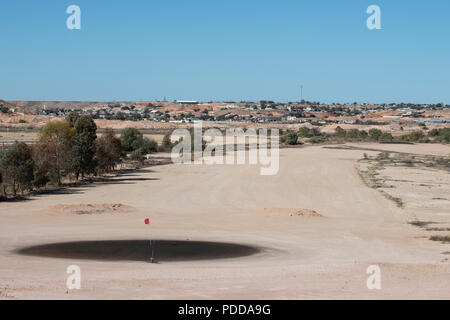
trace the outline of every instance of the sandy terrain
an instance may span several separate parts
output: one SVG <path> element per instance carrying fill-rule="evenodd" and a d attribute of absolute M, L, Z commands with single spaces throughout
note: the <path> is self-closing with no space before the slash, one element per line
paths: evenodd
<path fill-rule="evenodd" d="M 408 223 L 424 229 L 429 232 L 430 240 L 450 242 L 450 216 L 449 212 L 450 204 L 449 190 L 450 182 L 450 169 L 449 156 L 439 154 L 445 152 L 444 148 L 429 155 L 423 153 L 412 153 L 404 151 L 400 153 L 392 152 L 393 148 L 383 148 L 387 151 L 374 158 L 369 157 L 358 162 L 359 170 L 367 184 L 377 189 L 389 199 L 393 200 L 400 207 L 404 209 L 405 214 L 408 218 Z"/>
<path fill-rule="evenodd" d="M 145 169 L 117 177 L 107 183 L 83 186 L 55 194 L 37 196 L 27 201 L 0 203 L 0 299 L 54 299 L 117 299 L 297 299 L 302 298 L 315 299 L 450 298 L 450 263 L 447 259 L 450 245 L 429 240 L 430 232 L 410 224 L 411 210 L 416 214 L 437 214 L 446 220 L 450 215 L 449 206 L 421 208 L 418 203 L 428 201 L 410 195 L 404 198 L 407 204 L 402 209 L 378 190 L 368 187 L 358 173 L 358 162 L 366 152 L 370 157 L 378 155 L 378 151 L 331 149 L 319 146 L 280 150 L 280 172 L 274 176 L 259 176 L 259 166 L 228 166 L 168 165 Z M 363 148 L 384 149 L 421 154 L 450 155 L 450 147 L 439 145 L 395 145 L 363 144 Z M 73 264 L 80 266 L 82 274 L 82 290 L 68 291 L 66 287 L 66 268 Z M 381 267 L 382 290 L 368 290 L 366 269 L 370 264 Z M 148 255 L 147 239 L 155 240 L 157 264 L 147 263 Z M 440 193 L 450 194 L 447 172 L 447 179 L 440 184 Z M 385 176 L 397 174 L 391 167 Z M 146 217 L 150 217 L 150 226 L 143 224 Z M 112 210 L 117 203 L 122 205 L 120 210 Z M 414 174 L 410 174 L 406 180 L 414 181 Z M 420 179 L 428 179 L 424 170 Z"/>

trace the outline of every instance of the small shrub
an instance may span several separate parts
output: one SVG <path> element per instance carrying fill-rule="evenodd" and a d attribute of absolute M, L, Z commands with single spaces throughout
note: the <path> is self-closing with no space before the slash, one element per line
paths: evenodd
<path fill-rule="evenodd" d="M 289 145 L 296 145 L 298 142 L 298 134 L 294 132 L 288 132 L 285 137 L 284 142 Z"/>
<path fill-rule="evenodd" d="M 322 143 L 327 141 L 326 137 L 320 136 L 316 136 L 312 137 L 307 141 L 313 144 L 317 144 Z"/>
<path fill-rule="evenodd" d="M 130 159 L 134 161 L 138 161 L 142 162 L 144 159 L 144 153 L 142 149 L 141 148 L 132 152 L 130 156 Z"/>

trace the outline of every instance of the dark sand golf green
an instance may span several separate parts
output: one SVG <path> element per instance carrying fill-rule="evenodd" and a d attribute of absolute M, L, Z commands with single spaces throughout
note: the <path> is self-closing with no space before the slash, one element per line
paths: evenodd
<path fill-rule="evenodd" d="M 79 259 L 103 261 L 149 261 L 151 257 L 150 240 L 107 240 L 105 241 L 84 241 L 57 243 L 52 243 L 26 247 L 16 250 L 15 252 L 22 255 L 59 258 L 68 259 Z M 216 242 L 165 240 L 153 240 L 154 257 L 157 262 L 204 260 L 235 258 L 249 256 L 261 252 L 261 248 L 245 245 Z"/>

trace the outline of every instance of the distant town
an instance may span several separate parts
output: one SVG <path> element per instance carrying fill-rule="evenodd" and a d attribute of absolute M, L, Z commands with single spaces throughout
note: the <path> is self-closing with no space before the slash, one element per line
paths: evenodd
<path fill-rule="evenodd" d="M 181 100 L 170 102 L 165 101 L 151 102 L 116 102 L 112 103 L 90 102 L 54 102 L 0 101 L 0 111 L 5 115 L 20 115 L 60 117 L 64 117 L 70 112 L 74 111 L 80 114 L 91 115 L 94 119 L 107 120 L 136 121 L 147 121 L 171 123 L 193 123 L 203 121 L 221 124 L 244 123 L 275 123 L 282 124 L 309 123 L 313 125 L 342 124 L 375 125 L 385 125 L 399 123 L 426 126 L 450 123 L 450 106 L 442 103 L 434 104 L 413 104 L 409 103 L 375 104 L 362 104 L 358 103 L 348 104 L 322 104 L 318 102 L 304 101 L 283 103 L 263 100 L 258 102 L 210 102 L 186 101 Z M 22 120 L 17 120 L 23 123 L 27 121 L 25 116 Z"/>

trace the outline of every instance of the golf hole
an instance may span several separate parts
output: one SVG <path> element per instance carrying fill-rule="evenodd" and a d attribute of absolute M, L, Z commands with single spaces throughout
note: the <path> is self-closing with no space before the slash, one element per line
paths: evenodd
<path fill-rule="evenodd" d="M 138 261 L 149 262 L 152 257 L 152 249 L 150 245 L 150 240 L 106 240 L 104 241 L 82 241 L 45 244 L 21 248 L 15 251 L 17 253 L 21 255 L 58 258 L 67 259 L 77 259 L 103 261 Z M 155 262 L 168 262 L 225 259 L 244 257 L 256 254 L 262 251 L 262 248 L 246 245 L 216 242 L 190 241 L 168 240 L 152 240 L 153 250 L 153 255 Z"/>

